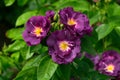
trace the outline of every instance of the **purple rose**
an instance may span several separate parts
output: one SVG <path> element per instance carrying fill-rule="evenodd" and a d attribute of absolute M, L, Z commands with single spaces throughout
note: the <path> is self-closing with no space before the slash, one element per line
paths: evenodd
<path fill-rule="evenodd" d="M 80 53 L 80 39 L 75 36 L 68 31 L 64 30 L 58 30 L 60 31 L 56 31 L 52 33 L 49 37 L 47 41 L 47 44 L 49 48 L 49 53 L 52 57 L 53 61 L 59 64 L 66 64 L 71 62 L 76 58 L 78 53 Z"/>
<path fill-rule="evenodd" d="M 42 16 L 34 16 L 32 17 L 28 20 L 26 24 L 26 28 L 24 32 L 23 33 L 23 38 L 25 41 L 29 46 L 34 45 L 36 45 L 40 43 L 43 38 L 45 38 L 45 37 L 47 34 L 50 28 L 50 22 L 46 17 Z"/>
<path fill-rule="evenodd" d="M 110 50 L 112 51 L 107 51 L 103 53 L 100 59 L 96 65 L 95 66 L 96 70 L 97 70 L 101 73 L 111 76 L 117 76 L 119 74 L 120 70 L 120 54 L 115 51 L 114 51 Z"/>
<path fill-rule="evenodd" d="M 65 27 L 71 31 L 72 33 L 76 33 L 81 37 L 85 34 L 90 34 L 92 31 L 92 27 L 90 26 L 88 17 L 86 15 L 79 12 L 74 11 L 73 8 L 69 7 L 65 8 L 59 11 L 61 12 L 59 12 L 60 18 L 60 22 L 65 25 Z"/>
<path fill-rule="evenodd" d="M 53 18 L 55 14 L 55 12 L 51 10 L 50 10 L 46 12 L 46 17 L 50 19 L 51 20 L 53 20 Z"/>

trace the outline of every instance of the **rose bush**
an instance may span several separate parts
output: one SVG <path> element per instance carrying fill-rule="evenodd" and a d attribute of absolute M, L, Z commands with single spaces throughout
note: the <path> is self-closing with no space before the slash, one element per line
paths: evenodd
<path fill-rule="evenodd" d="M 120 23 L 120 7 L 119 2 L 110 0 L 57 0 L 59 1 L 53 0 L 30 0 L 32 1 L 26 0 L 3 0 L 6 7 L 17 6 L 25 8 L 22 14 L 18 17 L 15 24 L 15 28 L 11 29 L 6 32 L 6 36 L 11 39 L 11 44 L 5 45 L 0 53 L 0 79 L 3 80 L 119 80 L 120 78 L 120 27 L 119 29 Z"/>

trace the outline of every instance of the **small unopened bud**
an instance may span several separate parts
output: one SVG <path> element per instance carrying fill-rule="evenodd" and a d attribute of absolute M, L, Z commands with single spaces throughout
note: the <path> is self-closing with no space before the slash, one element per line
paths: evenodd
<path fill-rule="evenodd" d="M 58 21 L 58 13 L 56 13 L 53 18 L 54 21 Z"/>

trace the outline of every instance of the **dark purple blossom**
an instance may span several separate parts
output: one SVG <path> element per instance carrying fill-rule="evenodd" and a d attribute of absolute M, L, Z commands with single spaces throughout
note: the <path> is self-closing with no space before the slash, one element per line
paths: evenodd
<path fill-rule="evenodd" d="M 112 51 L 107 51 L 103 53 L 97 64 L 95 64 L 95 66 L 96 70 L 97 70 L 101 73 L 111 76 L 118 76 L 118 75 L 120 71 L 120 54 L 115 51 L 114 51 L 110 50 Z"/>
<path fill-rule="evenodd" d="M 65 27 L 71 31 L 71 32 L 76 34 L 76 33 L 81 37 L 85 34 L 90 34 L 92 30 L 92 27 L 90 26 L 88 17 L 86 15 L 79 12 L 74 11 L 73 8 L 69 7 L 68 7 L 66 8 L 65 8 L 59 11 L 61 12 L 59 12 L 60 18 L 60 22 L 65 25 Z"/>
<path fill-rule="evenodd" d="M 64 30 L 58 30 L 60 31 L 56 31 L 51 34 L 47 41 L 47 44 L 49 48 L 49 53 L 52 57 L 53 61 L 59 64 L 66 64 L 71 62 L 76 58 L 78 53 L 80 53 L 80 39 L 75 36 L 68 31 Z"/>
<path fill-rule="evenodd" d="M 54 14 L 55 16 L 55 12 L 52 10 L 50 10 L 46 12 L 46 17 L 50 19 L 51 20 L 53 20 Z"/>
<path fill-rule="evenodd" d="M 32 17 L 28 20 L 26 24 L 26 28 L 24 32 L 23 33 L 23 38 L 25 41 L 29 46 L 34 45 L 36 45 L 40 43 L 42 39 L 46 36 L 50 28 L 50 22 L 46 17 L 42 16 L 34 16 Z"/>

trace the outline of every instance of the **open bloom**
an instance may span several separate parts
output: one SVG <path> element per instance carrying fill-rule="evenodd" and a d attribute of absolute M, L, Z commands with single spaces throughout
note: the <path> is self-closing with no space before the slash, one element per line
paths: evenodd
<path fill-rule="evenodd" d="M 49 53 L 52 57 L 53 61 L 59 64 L 66 64 L 72 62 L 76 57 L 79 52 L 80 54 L 80 39 L 73 35 L 68 31 L 64 30 L 58 30 L 60 31 L 56 31 L 51 34 L 47 41 L 47 44 L 49 48 Z"/>
<path fill-rule="evenodd" d="M 32 17 L 28 20 L 26 24 L 26 28 L 24 32 L 23 33 L 23 38 L 29 46 L 34 45 L 36 45 L 40 43 L 42 39 L 46 36 L 48 31 L 49 31 L 50 27 L 50 22 L 46 17 L 42 16 L 34 16 Z"/>
<path fill-rule="evenodd" d="M 92 28 L 89 23 L 89 20 L 86 15 L 79 12 L 74 11 L 73 8 L 69 7 L 65 8 L 61 10 L 60 11 L 59 13 L 60 17 L 60 22 L 65 25 L 66 28 L 70 30 L 69 31 L 73 32 L 71 33 L 76 33 L 81 37 L 85 34 L 90 34 L 92 30 Z"/>
<path fill-rule="evenodd" d="M 100 59 L 96 65 L 95 64 L 96 70 L 101 71 L 99 72 L 110 76 L 117 76 L 119 74 L 120 70 L 120 54 L 115 51 L 114 51 L 110 50 L 112 51 L 107 51 L 103 53 Z"/>

